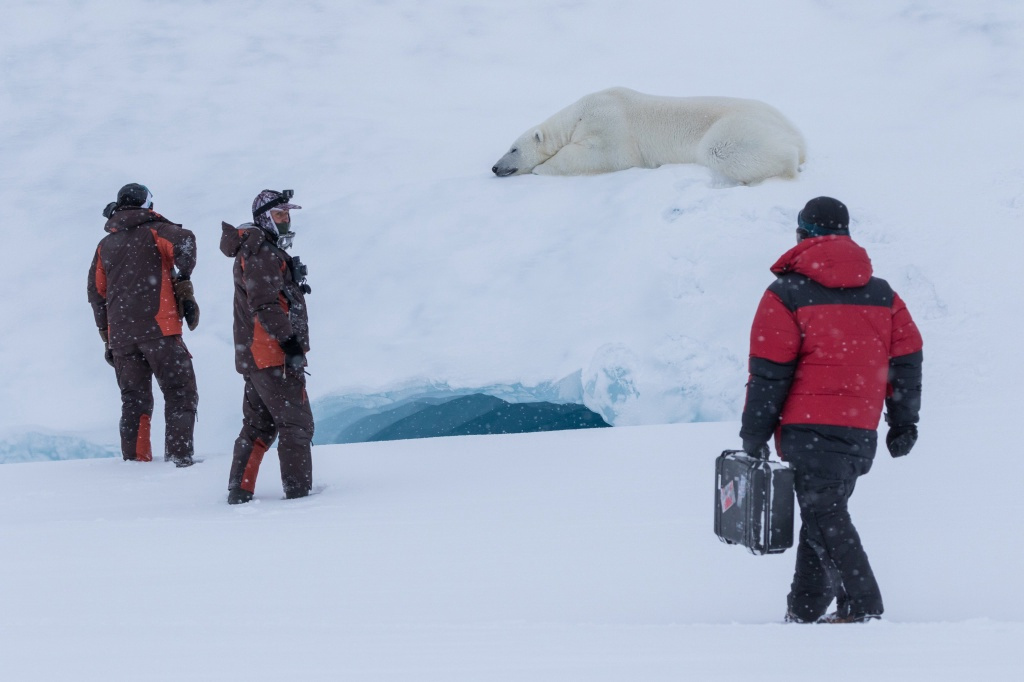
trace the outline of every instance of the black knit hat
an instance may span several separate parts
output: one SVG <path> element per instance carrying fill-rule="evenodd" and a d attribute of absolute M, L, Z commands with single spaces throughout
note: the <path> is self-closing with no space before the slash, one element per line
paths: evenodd
<path fill-rule="evenodd" d="M 842 203 L 834 198 L 821 196 L 810 200 L 800 212 L 798 216 L 798 227 L 812 237 L 831 235 L 849 235 L 849 215 L 847 207 Z"/>
<path fill-rule="evenodd" d="M 129 207 L 150 207 L 152 195 L 146 186 L 136 183 L 129 183 L 120 189 L 117 195 L 116 207 L 120 208 Z"/>

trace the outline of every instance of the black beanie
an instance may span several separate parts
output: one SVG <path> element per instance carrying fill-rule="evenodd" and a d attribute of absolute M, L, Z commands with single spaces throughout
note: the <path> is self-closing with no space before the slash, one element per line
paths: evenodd
<path fill-rule="evenodd" d="M 151 195 L 149 190 L 146 186 L 136 183 L 129 183 L 121 188 L 117 195 L 116 205 L 118 208 L 131 207 L 142 207 L 149 202 Z"/>
<path fill-rule="evenodd" d="M 833 198 L 821 196 L 810 200 L 800 212 L 798 216 L 798 225 L 799 229 L 806 231 L 810 237 L 815 237 L 829 235 L 849 235 L 849 214 L 846 206 L 841 202 Z"/>

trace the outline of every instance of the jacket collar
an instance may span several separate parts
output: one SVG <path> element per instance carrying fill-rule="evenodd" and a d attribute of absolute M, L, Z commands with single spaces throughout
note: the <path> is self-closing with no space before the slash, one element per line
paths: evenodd
<path fill-rule="evenodd" d="M 156 222 L 169 222 L 166 218 L 151 209 L 133 208 L 124 208 L 116 211 L 107 221 L 104 227 L 105 231 L 112 233 L 141 226 L 147 223 Z"/>

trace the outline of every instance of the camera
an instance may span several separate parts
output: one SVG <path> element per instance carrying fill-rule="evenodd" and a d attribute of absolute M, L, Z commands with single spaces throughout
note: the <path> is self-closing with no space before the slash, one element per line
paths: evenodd
<path fill-rule="evenodd" d="M 300 289 L 306 294 L 311 294 L 311 287 L 305 281 L 308 274 L 308 266 L 302 262 L 298 256 L 292 257 L 291 265 L 293 278 L 299 285 Z"/>

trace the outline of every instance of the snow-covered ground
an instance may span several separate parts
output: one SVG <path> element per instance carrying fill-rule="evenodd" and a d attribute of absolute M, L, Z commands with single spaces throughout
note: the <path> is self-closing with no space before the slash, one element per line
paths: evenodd
<path fill-rule="evenodd" d="M 0 198 L 9 249 L 0 277 L 6 297 L 0 335 L 0 433 L 5 438 L 79 438 L 88 452 L 116 443 L 118 396 L 85 300 L 85 272 L 102 231 L 101 209 L 127 181 L 148 184 L 162 213 L 196 231 L 201 257 L 194 278 L 203 321 L 186 339 L 195 359 L 201 394 L 197 446 L 207 462 L 189 471 L 104 460 L 0 466 L 0 679 L 217 679 L 238 671 L 253 679 L 672 679 L 762 673 L 765 679 L 1021 678 L 1020 495 L 1024 469 L 1015 450 L 1020 397 L 1024 234 L 1024 5 L 1014 0 L 917 0 L 740 2 L 401 0 L 377 3 L 12 1 L 5 4 L 0 56 Z M 809 197 L 835 195 L 851 207 L 853 233 L 914 313 L 925 339 L 925 390 L 920 443 L 905 462 L 881 457 L 853 499 L 853 511 L 886 593 L 887 621 L 860 629 L 777 627 L 793 555 L 756 558 L 717 543 L 710 530 L 712 457 L 737 441 L 749 323 L 775 258 L 793 243 L 795 213 Z M 374 395 L 418 384 L 534 386 L 580 372 L 584 402 L 621 428 L 590 432 L 316 448 L 318 497 L 285 504 L 269 457 L 253 506 L 234 510 L 223 503 L 228 457 L 238 426 L 241 383 L 232 367 L 230 262 L 217 251 L 221 220 L 244 222 L 253 196 L 264 187 L 296 189 L 295 252 L 310 266 L 311 396 Z M 733 188 L 698 166 L 676 166 L 590 177 L 493 177 L 489 169 L 519 133 L 581 96 L 615 84 L 662 95 L 728 95 L 766 100 L 787 114 L 808 138 L 809 158 L 799 180 Z"/>
<path fill-rule="evenodd" d="M 859 486 L 851 507 L 887 599 L 886 620 L 864 626 L 782 626 L 793 553 L 759 558 L 720 543 L 712 532 L 713 454 L 734 436 L 736 423 L 649 426 L 509 436 L 476 436 L 315 448 L 315 472 L 321 492 L 301 501 L 282 500 L 275 459 L 266 458 L 254 503 L 237 508 L 224 504 L 227 455 L 214 456 L 188 470 L 110 460 L 4 466 L 0 478 L 0 596 L 0 656 L 5 680 L 347 680 L 701 680 L 729 676 L 765 680 L 1020 680 L 1024 665 L 1017 650 L 1023 637 L 1018 495 L 995 493 L 999 480 L 958 469 L 960 440 L 976 437 L 939 423 L 906 460 L 881 459 Z M 998 472 L 1002 481 L 1022 480 L 1024 462 L 1016 457 Z"/>

